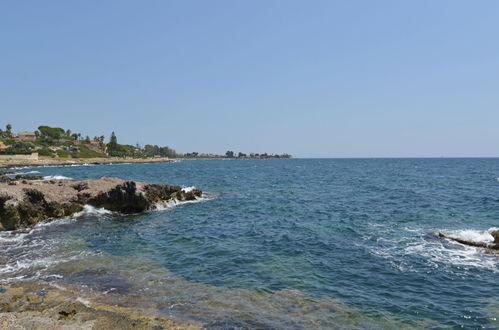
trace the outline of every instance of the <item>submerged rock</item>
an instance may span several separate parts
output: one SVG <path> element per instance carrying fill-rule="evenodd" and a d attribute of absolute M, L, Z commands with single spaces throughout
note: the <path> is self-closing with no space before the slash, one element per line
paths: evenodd
<path fill-rule="evenodd" d="M 24 180 L 5 183 L 0 183 L 0 230 L 11 230 L 30 227 L 43 220 L 47 220 L 70 216 L 82 210 L 86 204 L 122 213 L 135 213 L 153 209 L 159 204 L 165 203 L 171 200 L 177 200 L 181 201 L 194 200 L 202 195 L 201 190 L 195 189 L 186 192 L 179 186 L 148 184 L 141 182 L 123 180 L 115 178 L 104 178 L 97 180 L 87 180 L 79 181 L 55 180 L 34 182 Z"/>

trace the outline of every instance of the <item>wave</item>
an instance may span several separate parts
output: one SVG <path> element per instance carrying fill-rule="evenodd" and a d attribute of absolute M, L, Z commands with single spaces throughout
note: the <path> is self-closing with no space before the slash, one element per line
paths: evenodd
<path fill-rule="evenodd" d="M 491 232 L 499 229 L 495 227 L 493 227 L 486 230 L 475 230 L 471 229 L 457 230 L 451 230 L 443 231 L 444 234 L 448 236 L 453 237 L 464 240 L 469 241 L 480 243 L 493 243 L 494 239 L 491 234 Z"/>
<path fill-rule="evenodd" d="M 9 176 L 22 175 L 37 174 L 41 172 L 37 171 L 29 171 L 27 172 L 18 172 L 7 174 L 5 175 Z"/>
<path fill-rule="evenodd" d="M 90 205 L 85 205 L 83 210 L 79 212 L 74 214 L 73 217 L 79 218 L 81 217 L 96 216 L 100 216 L 112 214 L 112 212 L 104 208 L 97 208 Z"/>
<path fill-rule="evenodd" d="M 438 230 L 434 232 L 429 232 L 423 229 L 411 229 L 405 228 L 407 235 L 390 239 L 389 237 L 381 237 L 376 240 L 376 244 L 370 248 L 372 254 L 382 258 L 387 259 L 392 266 L 402 272 L 417 272 L 421 269 L 416 263 L 423 263 L 431 269 L 439 269 L 450 273 L 465 272 L 472 268 L 484 269 L 495 273 L 499 272 L 499 258 L 493 255 L 485 254 L 482 248 L 464 245 L 454 241 L 439 238 L 437 233 L 441 232 L 447 235 L 458 238 L 478 242 L 490 243 L 494 240 L 490 233 L 498 228 L 491 228 L 487 230 L 474 230 L 470 229 L 454 230 Z"/>
<path fill-rule="evenodd" d="M 182 205 L 196 203 L 202 202 L 214 199 L 216 197 L 213 195 L 208 195 L 204 193 L 201 197 L 196 197 L 196 199 L 194 200 L 184 201 L 180 201 L 176 199 L 172 199 L 165 202 L 158 203 L 154 206 L 153 211 L 161 211 L 173 208 Z M 195 189 L 195 187 L 187 187 L 190 188 Z M 190 191 L 189 189 L 188 191 L 184 191 L 186 192 Z"/>
<path fill-rule="evenodd" d="M 475 268 L 487 269 L 493 272 L 499 272 L 498 268 L 499 264 L 496 256 L 484 254 L 479 248 L 459 244 L 458 248 L 455 244 L 449 245 L 449 241 L 436 241 L 434 242 L 425 242 L 415 243 L 410 245 L 404 249 L 404 253 L 411 255 L 418 255 L 427 259 L 427 263 L 434 268 L 440 268 L 444 265 L 453 266 L 457 266 L 459 270 L 454 270 L 448 269 L 452 272 L 465 270 L 470 267 Z"/>
<path fill-rule="evenodd" d="M 52 175 L 48 176 L 45 176 L 43 177 L 45 181 L 50 180 L 73 180 L 73 178 L 60 175 Z"/>
<path fill-rule="evenodd" d="M 8 243 L 12 244 L 13 243 L 17 243 L 23 241 L 26 236 L 29 235 L 29 232 L 25 232 L 23 233 L 8 231 L 3 231 L 5 232 L 0 232 L 0 244 L 4 243 Z"/>

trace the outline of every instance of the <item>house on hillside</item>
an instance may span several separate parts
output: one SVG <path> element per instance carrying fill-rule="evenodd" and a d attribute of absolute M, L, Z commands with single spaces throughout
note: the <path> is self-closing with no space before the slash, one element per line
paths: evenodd
<path fill-rule="evenodd" d="M 8 146 L 7 146 L 3 143 L 5 142 L 0 141 L 0 151 L 3 151 L 8 149 L 10 147 Z"/>
<path fill-rule="evenodd" d="M 34 141 L 38 138 L 37 137 L 35 133 L 36 132 L 20 132 L 16 134 L 16 139 L 18 139 L 24 141 Z"/>
<path fill-rule="evenodd" d="M 98 147 L 102 144 L 98 141 L 90 141 L 90 144 Z"/>

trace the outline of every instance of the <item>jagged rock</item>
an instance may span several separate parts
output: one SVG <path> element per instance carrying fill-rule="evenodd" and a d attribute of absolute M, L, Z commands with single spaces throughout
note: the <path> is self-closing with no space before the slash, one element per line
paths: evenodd
<path fill-rule="evenodd" d="M 82 210 L 85 204 L 105 208 L 109 210 L 124 213 L 134 213 L 152 209 L 158 204 L 165 203 L 170 200 L 175 199 L 181 201 L 193 200 L 202 195 L 201 190 L 195 189 L 186 192 L 181 187 L 167 185 L 149 184 L 133 181 L 127 181 L 115 178 L 103 178 L 98 180 L 70 181 L 43 181 L 39 182 L 13 181 L 6 183 L 0 183 L 0 230 L 11 230 L 33 226 L 40 221 L 70 216 Z"/>

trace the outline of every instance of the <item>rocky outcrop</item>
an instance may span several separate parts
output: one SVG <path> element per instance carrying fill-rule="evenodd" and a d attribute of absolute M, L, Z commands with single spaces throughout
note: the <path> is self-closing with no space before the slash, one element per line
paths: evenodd
<path fill-rule="evenodd" d="M 499 230 L 494 230 L 496 231 L 491 231 L 490 233 L 494 239 L 494 243 L 479 242 L 461 239 L 461 238 L 451 236 L 441 233 L 439 233 L 439 237 L 448 239 L 466 245 L 476 247 L 483 248 L 485 253 L 494 254 L 499 254 Z"/>
<path fill-rule="evenodd" d="M 187 191 L 178 186 L 151 184 L 133 181 L 127 181 L 115 178 L 104 178 L 97 180 L 72 181 L 64 180 L 52 180 L 48 181 L 30 180 L 23 177 L 5 180 L 7 182 L 0 182 L 0 230 L 11 230 L 30 227 L 41 221 L 71 216 L 80 211 L 87 205 L 105 208 L 112 211 L 124 213 L 135 213 L 155 209 L 158 205 L 172 200 L 183 201 L 194 200 L 202 195 L 201 191 L 197 189 Z"/>

